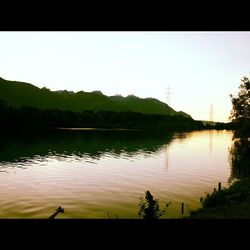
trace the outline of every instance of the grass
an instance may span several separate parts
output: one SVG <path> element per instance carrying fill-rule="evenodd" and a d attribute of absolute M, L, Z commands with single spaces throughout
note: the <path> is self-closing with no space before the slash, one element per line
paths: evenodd
<path fill-rule="evenodd" d="M 245 178 L 245 179 L 238 181 L 233 184 L 228 189 L 224 189 L 217 191 L 210 195 L 205 198 L 202 203 L 203 207 L 196 211 L 191 212 L 189 217 L 186 218 L 191 219 L 229 219 L 227 218 L 234 219 L 250 219 L 250 178 Z"/>

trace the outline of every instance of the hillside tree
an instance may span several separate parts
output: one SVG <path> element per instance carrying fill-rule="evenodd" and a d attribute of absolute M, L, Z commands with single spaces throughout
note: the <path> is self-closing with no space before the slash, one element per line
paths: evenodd
<path fill-rule="evenodd" d="M 240 122 L 248 120 L 249 122 L 250 118 L 250 82 L 248 77 L 242 77 L 244 78 L 240 81 L 242 82 L 239 87 L 239 91 L 237 96 L 230 95 L 232 104 L 232 109 L 230 117 L 231 120 L 236 122 Z"/>

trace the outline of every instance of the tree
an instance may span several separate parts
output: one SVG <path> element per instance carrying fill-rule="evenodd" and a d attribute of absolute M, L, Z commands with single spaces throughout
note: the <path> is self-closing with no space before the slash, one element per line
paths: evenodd
<path fill-rule="evenodd" d="M 230 118 L 233 121 L 237 122 L 241 122 L 245 120 L 249 120 L 250 118 L 250 82 L 248 77 L 243 77 L 242 82 L 239 87 L 239 89 L 238 96 L 234 97 L 232 94 L 230 95 L 233 107 Z"/>
<path fill-rule="evenodd" d="M 230 95 L 233 107 L 230 118 L 231 118 L 234 123 L 236 124 L 235 129 L 234 137 L 249 138 L 250 136 L 250 82 L 248 77 L 243 77 L 242 82 L 239 87 L 239 89 L 238 96 L 234 97 L 235 96 Z"/>

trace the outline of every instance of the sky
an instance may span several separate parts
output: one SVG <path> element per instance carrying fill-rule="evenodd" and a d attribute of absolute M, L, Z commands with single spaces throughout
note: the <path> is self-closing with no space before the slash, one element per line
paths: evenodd
<path fill-rule="evenodd" d="M 33 32 L 0 32 L 0 77 L 11 80 L 27 82 L 39 87 L 46 87 L 52 90 L 84 91 L 88 92 L 99 90 L 104 94 L 110 96 L 118 94 L 125 96 L 132 94 L 142 98 L 153 97 L 167 104 L 169 91 L 170 100 L 168 104 L 177 111 L 183 111 L 191 115 L 194 120 L 209 120 L 211 107 L 213 107 L 213 121 L 227 122 L 232 107 L 229 94 L 236 95 L 243 76 L 249 76 L 250 68 L 250 32 L 204 32 L 200 31 L 192 32 L 136 32 L 82 32 Z"/>

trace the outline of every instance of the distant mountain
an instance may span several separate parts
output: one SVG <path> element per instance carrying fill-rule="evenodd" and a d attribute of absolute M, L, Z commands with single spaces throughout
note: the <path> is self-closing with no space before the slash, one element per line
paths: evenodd
<path fill-rule="evenodd" d="M 165 103 L 153 98 L 141 98 L 131 95 L 124 97 L 118 95 L 109 97 L 105 95 L 103 95 L 101 91 L 86 92 L 82 91 L 75 93 L 74 92 L 65 90 L 53 91 L 47 88 L 39 88 L 29 83 L 14 81 L 10 81 L 0 78 L 0 99 L 5 100 L 9 106 L 20 107 L 24 105 L 35 107 L 42 109 L 49 109 L 70 110 L 76 112 L 80 112 L 85 110 L 96 111 L 123 111 L 140 112 L 146 114 L 152 114 L 179 115 L 187 117 L 191 117 L 191 116 L 181 111 L 177 112 Z"/>

